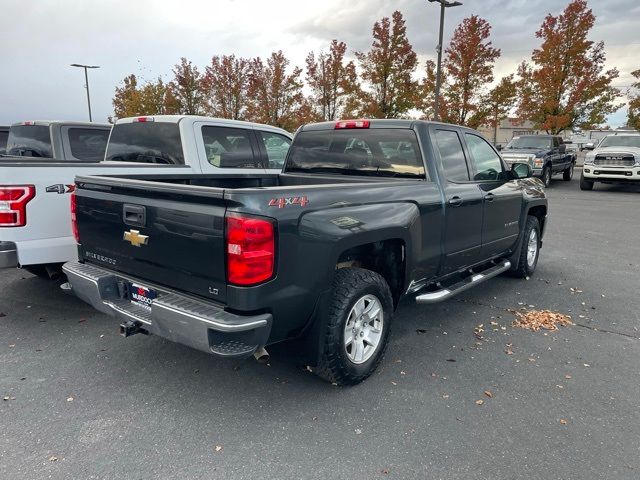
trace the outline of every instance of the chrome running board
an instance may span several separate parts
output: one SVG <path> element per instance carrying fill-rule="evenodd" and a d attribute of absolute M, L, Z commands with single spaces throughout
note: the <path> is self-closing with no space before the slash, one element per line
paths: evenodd
<path fill-rule="evenodd" d="M 468 277 L 454 284 L 449 287 L 434 291 L 421 294 L 415 297 L 416 303 L 423 304 L 437 303 L 449 299 L 455 295 L 494 277 L 510 269 L 512 264 L 508 261 L 502 261 L 502 262 L 487 269 L 479 273 L 473 273 Z"/>

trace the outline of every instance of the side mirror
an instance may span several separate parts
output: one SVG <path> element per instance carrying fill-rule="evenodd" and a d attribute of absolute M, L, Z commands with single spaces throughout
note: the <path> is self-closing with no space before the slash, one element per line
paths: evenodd
<path fill-rule="evenodd" d="M 528 163 L 513 163 L 511 166 L 511 171 L 515 179 L 519 179 L 528 178 L 533 175 L 533 171 L 531 167 Z"/>
<path fill-rule="evenodd" d="M 497 151 L 501 151 L 503 149 L 502 145 L 499 144 L 497 145 L 496 146 Z"/>
<path fill-rule="evenodd" d="M 595 148 L 595 144 L 592 142 L 590 142 L 583 145 L 583 149 L 588 150 L 594 150 Z"/>
<path fill-rule="evenodd" d="M 566 151 L 566 145 L 564 144 L 560 144 L 559 146 L 559 150 L 561 153 L 565 153 Z"/>

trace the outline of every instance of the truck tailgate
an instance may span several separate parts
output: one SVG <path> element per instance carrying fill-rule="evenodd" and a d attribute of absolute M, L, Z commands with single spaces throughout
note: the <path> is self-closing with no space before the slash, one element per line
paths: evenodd
<path fill-rule="evenodd" d="M 226 290 L 224 244 L 224 218 L 226 209 L 222 194 L 192 195 L 180 195 L 179 202 L 160 192 L 151 192 L 141 189 L 103 185 L 93 186 L 80 183 L 76 193 L 77 216 L 80 239 L 80 258 L 91 263 L 104 266 L 140 280 L 153 279 L 154 284 L 170 287 L 221 302 L 226 300 Z"/>

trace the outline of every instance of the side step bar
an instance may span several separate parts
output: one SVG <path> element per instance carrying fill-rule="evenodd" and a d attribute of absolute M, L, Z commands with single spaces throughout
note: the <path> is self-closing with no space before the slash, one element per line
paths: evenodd
<path fill-rule="evenodd" d="M 496 265 L 485 270 L 481 273 L 475 273 L 450 287 L 431 292 L 429 292 L 416 296 L 416 303 L 423 304 L 428 304 L 440 302 L 448 299 L 474 286 L 498 275 L 510 269 L 512 264 L 508 261 L 504 261 Z"/>

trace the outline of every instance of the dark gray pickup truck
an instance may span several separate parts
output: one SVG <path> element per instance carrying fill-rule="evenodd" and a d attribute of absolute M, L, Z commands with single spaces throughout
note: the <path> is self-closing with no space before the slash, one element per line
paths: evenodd
<path fill-rule="evenodd" d="M 531 167 L 517 163 L 508 170 L 496 150 L 474 130 L 446 124 L 404 120 L 355 120 L 307 125 L 298 130 L 281 174 L 210 176 L 199 175 L 103 177 L 77 177 L 71 212 L 81 260 L 64 265 L 69 283 L 63 286 L 101 311 L 121 319 L 121 334 L 152 333 L 215 355 L 240 357 L 265 354 L 264 346 L 295 338 L 308 363 L 320 376 L 338 384 L 354 384 L 369 376 L 379 363 L 386 347 L 395 308 L 402 297 L 410 296 L 420 303 L 439 302 L 508 270 L 520 277 L 530 276 L 536 267 L 547 215 L 547 202 L 542 182 L 531 177 Z"/>

